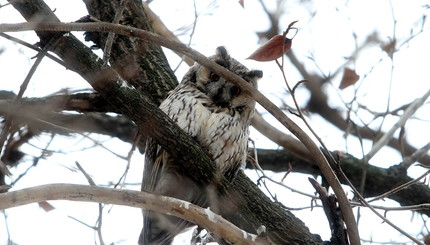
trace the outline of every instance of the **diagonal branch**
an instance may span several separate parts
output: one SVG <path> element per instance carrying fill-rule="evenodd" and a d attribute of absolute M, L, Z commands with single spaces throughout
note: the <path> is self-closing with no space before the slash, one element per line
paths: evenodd
<path fill-rule="evenodd" d="M 397 129 L 403 126 L 406 122 L 424 103 L 430 95 L 430 90 L 428 90 L 422 97 L 417 99 L 412 103 L 411 103 L 400 118 L 387 133 L 386 133 L 375 143 L 370 152 L 364 157 L 366 161 L 370 160 L 392 137 Z"/>

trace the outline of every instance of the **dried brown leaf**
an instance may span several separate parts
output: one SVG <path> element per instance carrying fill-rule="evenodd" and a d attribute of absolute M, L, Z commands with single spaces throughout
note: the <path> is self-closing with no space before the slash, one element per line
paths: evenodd
<path fill-rule="evenodd" d="M 271 61 L 275 60 L 279 58 L 290 49 L 292 44 L 292 40 L 287 38 L 285 38 L 281 35 L 276 35 L 273 37 L 267 42 L 260 47 L 246 59 L 250 59 L 258 61 Z"/>
<path fill-rule="evenodd" d="M 344 89 L 350 86 L 355 84 L 359 79 L 360 78 L 354 70 L 348 68 L 344 68 L 344 71 L 343 76 L 341 82 L 339 86 L 339 89 Z"/>
<path fill-rule="evenodd" d="M 39 207 L 43 209 L 46 213 L 47 212 L 51 211 L 55 209 L 55 207 L 51 205 L 51 204 L 46 201 L 41 201 L 43 202 L 38 202 Z"/>

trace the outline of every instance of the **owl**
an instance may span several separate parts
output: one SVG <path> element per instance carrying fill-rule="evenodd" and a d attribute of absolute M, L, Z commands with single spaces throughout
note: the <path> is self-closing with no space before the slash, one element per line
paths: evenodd
<path fill-rule="evenodd" d="M 216 73 L 196 63 L 186 74 L 181 82 L 160 105 L 160 109 L 168 115 L 182 129 L 190 135 L 209 153 L 216 165 L 216 171 L 230 178 L 234 178 L 238 170 L 245 165 L 247 152 L 250 122 L 255 108 L 255 102 L 248 93 L 243 93 L 240 87 L 221 77 Z M 182 167 L 164 150 L 151 139 L 147 143 L 142 190 L 162 195 L 169 196 L 188 201 L 202 207 L 210 205 L 206 187 L 198 184 L 189 176 L 178 170 Z M 139 240 L 139 245 L 166 245 L 171 244 L 175 236 L 194 224 L 175 217 L 144 210 L 144 225 Z M 241 77 L 253 86 L 257 88 L 257 80 L 262 77 L 262 70 L 250 70 L 229 55 L 226 49 L 221 46 L 216 49 L 216 54 L 208 58 Z"/>

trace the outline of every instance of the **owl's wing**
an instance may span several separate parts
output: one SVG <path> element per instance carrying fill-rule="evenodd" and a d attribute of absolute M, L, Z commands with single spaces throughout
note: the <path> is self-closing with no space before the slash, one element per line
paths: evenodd
<path fill-rule="evenodd" d="M 190 177 L 185 175 L 183 171 L 179 171 L 182 166 L 167 152 L 163 149 L 152 139 L 148 139 L 147 143 L 143 178 L 142 186 L 142 190 L 191 202 L 200 206 L 206 206 L 205 192 L 204 188 L 196 184 Z M 184 229 L 193 225 L 186 221 L 175 217 L 144 210 L 144 225 L 139 240 L 140 245 L 160 244 L 165 245 L 171 244 L 175 236 L 183 231 Z M 164 111 L 183 129 L 192 136 L 196 136 L 200 126 L 196 124 L 195 115 L 196 111 L 191 108 L 189 98 L 180 97 L 181 93 L 174 93 L 165 100 L 160 107 Z"/>
<path fill-rule="evenodd" d="M 200 206 L 206 206 L 204 191 L 205 192 L 204 188 L 196 184 L 193 180 L 179 172 L 177 168 L 180 167 L 168 153 L 156 144 L 153 140 L 149 139 L 146 154 L 144 177 L 142 190 L 147 191 L 166 196 L 173 197 L 191 202 Z M 158 244 L 163 245 L 167 245 L 171 244 L 175 236 L 182 232 L 187 227 L 193 226 L 193 224 L 184 220 L 168 215 L 162 214 L 147 210 L 143 210 L 144 217 L 143 228 L 139 238 L 139 245 L 153 245 Z"/>
<path fill-rule="evenodd" d="M 163 177 L 163 166 L 168 160 L 170 162 L 168 153 L 161 149 L 161 147 L 152 139 L 148 139 L 145 154 L 145 158 L 144 171 L 142 183 L 142 191 L 144 191 L 161 194 L 158 187 L 160 182 Z M 174 236 L 160 224 L 163 216 L 154 212 L 143 209 L 143 227 L 139 239 L 139 245 L 153 245 L 151 244 L 169 245 L 173 240 Z"/>
<path fill-rule="evenodd" d="M 158 144 L 151 138 L 149 138 L 146 143 L 145 158 L 144 165 L 144 169 L 142 183 L 142 191 L 153 192 L 157 182 L 160 176 L 160 171 L 162 167 L 163 159 L 162 160 L 163 154 L 159 154 L 162 150 Z"/>

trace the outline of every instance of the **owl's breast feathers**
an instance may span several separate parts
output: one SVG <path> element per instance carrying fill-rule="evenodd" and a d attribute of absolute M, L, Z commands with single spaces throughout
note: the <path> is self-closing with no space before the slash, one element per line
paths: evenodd
<path fill-rule="evenodd" d="M 160 108 L 182 128 L 186 132 L 196 139 L 202 147 L 208 150 L 215 162 L 218 168 L 223 172 L 239 169 L 245 165 L 246 154 L 247 150 L 247 142 L 249 134 L 248 128 L 254 108 L 238 111 L 231 108 L 223 107 L 217 105 L 206 95 L 191 84 L 183 83 L 176 88 L 161 105 Z"/>

